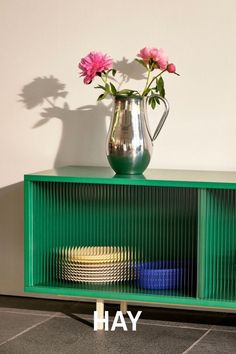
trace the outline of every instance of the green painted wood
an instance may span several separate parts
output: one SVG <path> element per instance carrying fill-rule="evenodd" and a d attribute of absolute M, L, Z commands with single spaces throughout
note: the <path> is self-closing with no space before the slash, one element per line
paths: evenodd
<path fill-rule="evenodd" d="M 206 200 L 205 212 L 206 214 L 205 236 L 202 240 L 201 245 L 204 251 L 205 267 L 204 273 L 201 280 L 206 284 L 202 292 L 205 299 L 211 299 L 226 300 L 236 301 L 236 194 L 235 190 L 220 190 L 209 189 L 205 190 Z"/>
<path fill-rule="evenodd" d="M 198 263 L 197 274 L 197 285 L 198 283 L 197 292 L 197 297 L 200 299 L 204 299 L 206 292 L 206 285 L 208 281 L 207 276 L 208 276 L 207 271 L 208 271 L 206 265 L 207 260 L 206 253 L 206 233 L 207 211 L 206 207 L 207 201 L 206 189 L 199 189 L 198 192 L 198 256 L 198 260 L 197 265 Z"/>
<path fill-rule="evenodd" d="M 25 175 L 25 180 L 50 182 L 71 182 L 84 183 L 107 184 L 139 185 L 184 187 L 201 188 L 226 188 L 236 189 L 236 173 L 232 172 L 197 171 L 173 170 L 162 170 L 152 169 L 148 170 L 142 175 L 135 175 L 131 176 L 123 175 L 115 175 L 113 171 L 109 168 L 103 167 L 89 167 L 68 166 L 40 172 L 33 174 Z"/>
<path fill-rule="evenodd" d="M 213 177 L 212 172 L 150 170 L 143 176 L 115 176 L 109 168 L 67 167 L 25 176 L 25 291 L 80 296 L 125 299 L 134 301 L 161 302 L 166 303 L 235 308 L 236 276 L 235 268 L 236 244 L 236 210 L 235 203 L 236 173 L 218 173 Z M 62 251 L 66 255 L 73 246 L 99 246 L 124 247 L 135 262 L 140 261 L 169 260 L 182 262 L 184 273 L 180 288 L 176 290 L 155 291 L 140 289 L 134 281 L 124 282 L 102 286 L 69 282 L 61 279 L 58 274 L 58 266 Z"/>
<path fill-rule="evenodd" d="M 142 302 L 160 304 L 185 305 L 191 307 L 205 307 L 217 310 L 222 309 L 232 309 L 234 313 L 236 310 L 235 303 L 228 301 L 204 300 L 197 299 L 192 297 L 170 296 L 165 296 L 145 294 L 125 293 L 120 292 L 100 291 L 96 291 L 81 289 L 67 288 L 63 288 L 63 286 L 57 287 L 49 286 L 51 287 L 40 287 L 35 286 L 33 287 L 26 287 L 25 290 L 26 292 L 30 292 L 46 294 L 52 294 L 66 296 L 85 297 L 93 299 L 97 299 L 98 298 L 111 300 L 112 299 L 115 301 L 122 300 L 126 300 L 132 302 Z"/>
<path fill-rule="evenodd" d="M 24 280 L 25 286 L 32 286 L 33 284 L 33 275 L 31 269 L 32 271 L 33 265 L 33 224 L 32 201 L 32 183 L 28 181 L 25 181 L 24 184 Z"/>

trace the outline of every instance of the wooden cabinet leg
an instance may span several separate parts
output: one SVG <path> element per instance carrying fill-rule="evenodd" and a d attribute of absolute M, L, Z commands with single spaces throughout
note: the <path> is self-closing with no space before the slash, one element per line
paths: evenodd
<path fill-rule="evenodd" d="M 127 301 L 122 301 L 120 304 L 120 310 L 124 316 L 127 312 Z"/>
<path fill-rule="evenodd" d="M 103 330 L 104 326 L 104 323 L 102 321 L 104 319 L 104 300 L 102 299 L 98 299 L 97 301 L 96 299 L 96 303 L 97 319 L 100 320 L 101 320 L 101 322 L 98 321 L 97 328 L 97 330 Z"/>

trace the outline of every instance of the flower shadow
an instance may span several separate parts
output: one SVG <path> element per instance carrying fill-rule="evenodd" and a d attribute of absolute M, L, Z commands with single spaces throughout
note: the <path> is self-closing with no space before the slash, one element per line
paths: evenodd
<path fill-rule="evenodd" d="M 22 97 L 20 101 L 24 103 L 27 109 L 31 109 L 37 107 L 35 106 L 42 105 L 46 101 L 50 100 L 51 98 L 55 101 L 59 97 L 65 98 L 68 92 L 64 91 L 65 87 L 65 84 L 59 82 L 59 80 L 51 75 L 50 77 L 38 77 L 28 84 L 23 87 L 22 92 L 19 96 Z M 50 101 L 49 104 L 53 104 Z"/>
<path fill-rule="evenodd" d="M 75 109 L 71 109 L 68 102 L 64 100 L 68 93 L 65 89 L 65 84 L 61 83 L 58 79 L 52 76 L 48 77 L 36 77 L 33 81 L 23 87 L 20 95 L 20 100 L 24 105 L 26 109 L 32 109 L 38 107 L 43 107 L 40 113 L 40 118 L 32 128 L 36 129 L 51 121 L 50 120 L 55 118 L 60 120 L 62 124 L 62 132 L 60 141 L 54 163 L 55 167 L 63 165 L 89 165 L 106 164 L 105 149 L 106 127 L 105 121 L 106 117 L 111 115 L 111 105 L 106 105 L 101 102 L 96 105 L 92 105 L 82 106 Z M 56 101 L 58 98 L 63 99 L 63 103 L 59 105 Z"/>
<path fill-rule="evenodd" d="M 130 62 L 129 62 L 127 58 L 123 57 L 121 61 L 116 61 L 114 64 L 114 68 L 119 72 L 122 79 L 122 80 L 119 86 L 130 81 L 130 79 L 139 80 L 145 80 L 145 77 L 146 69 L 136 61 L 134 60 Z"/>

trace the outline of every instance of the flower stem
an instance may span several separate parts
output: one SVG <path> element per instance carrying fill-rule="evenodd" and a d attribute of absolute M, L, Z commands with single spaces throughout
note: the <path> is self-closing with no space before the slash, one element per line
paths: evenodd
<path fill-rule="evenodd" d="M 149 86 L 149 81 L 151 72 L 153 69 L 153 65 L 152 63 L 148 70 L 148 74 L 145 87 L 143 91 L 142 96 L 144 96 L 145 92 L 150 85 Z"/>
<path fill-rule="evenodd" d="M 151 71 L 151 69 L 149 69 L 148 72 L 148 74 L 145 87 L 144 90 L 145 91 L 147 89 L 150 77 Z"/>
<path fill-rule="evenodd" d="M 164 69 L 164 70 L 153 78 L 147 88 L 149 88 L 155 79 L 160 76 L 166 71 L 168 70 L 166 69 Z"/>
<path fill-rule="evenodd" d="M 104 77 L 102 75 L 101 78 L 105 85 L 106 85 L 107 81 L 107 76 L 106 74 L 106 79 L 102 78 Z"/>
<path fill-rule="evenodd" d="M 166 71 L 168 70 L 166 69 L 165 69 L 157 75 L 153 77 L 153 78 L 148 85 L 148 80 L 144 90 L 142 94 L 142 96 L 145 96 L 146 92 L 150 87 L 154 80 L 160 76 Z M 150 71 L 149 73 L 149 78 L 150 76 Z"/>

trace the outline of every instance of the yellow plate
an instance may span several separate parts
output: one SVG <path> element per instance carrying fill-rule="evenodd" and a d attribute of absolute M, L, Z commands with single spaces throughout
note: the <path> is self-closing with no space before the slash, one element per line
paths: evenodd
<path fill-rule="evenodd" d="M 87 247 L 64 247 L 59 250 L 59 257 L 62 261 L 63 259 L 68 261 L 86 263 L 109 263 L 113 262 L 129 260 L 128 249 L 124 247 L 110 247 L 106 246 L 102 247 L 92 246 Z"/>

